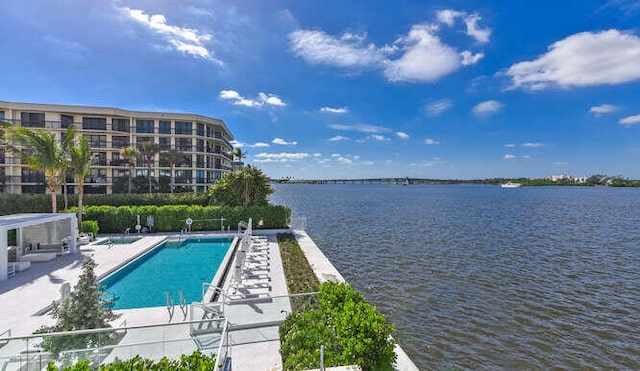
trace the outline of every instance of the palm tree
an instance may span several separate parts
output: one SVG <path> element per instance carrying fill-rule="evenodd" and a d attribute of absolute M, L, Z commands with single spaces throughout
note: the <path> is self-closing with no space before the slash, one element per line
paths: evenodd
<path fill-rule="evenodd" d="M 235 171 L 236 163 L 240 167 L 242 167 L 242 162 L 246 157 L 247 153 L 243 151 L 241 147 L 237 147 L 234 151 L 228 152 L 231 157 L 232 165 L 232 169 L 234 169 Z M 234 158 L 238 160 L 234 162 Z"/>
<path fill-rule="evenodd" d="M 176 164 L 182 163 L 186 157 L 184 153 L 175 149 L 171 149 L 171 150 L 163 152 L 165 159 L 170 163 L 171 169 L 171 181 L 170 192 L 173 193 L 175 186 L 175 168 Z"/>
<path fill-rule="evenodd" d="M 151 141 L 146 141 L 138 144 L 138 150 L 144 161 L 147 165 L 147 173 L 149 188 L 149 193 L 153 193 L 152 192 L 151 169 L 155 155 L 159 153 L 159 149 L 158 145 Z"/>
<path fill-rule="evenodd" d="M 69 155 L 69 167 L 71 172 L 76 179 L 78 184 L 78 224 L 82 223 L 83 202 L 84 186 L 84 181 L 86 176 L 90 173 L 92 162 L 92 156 L 89 143 L 82 135 L 75 144 L 69 147 L 68 151 Z"/>
<path fill-rule="evenodd" d="M 128 194 L 132 193 L 131 192 L 132 186 L 132 177 L 135 170 L 136 160 L 139 153 L 137 149 L 133 146 L 129 146 L 121 149 L 121 153 L 125 161 L 129 166 L 128 189 Z"/>
<path fill-rule="evenodd" d="M 24 164 L 26 164 L 30 169 L 43 172 L 47 180 L 48 189 L 51 195 L 52 212 L 57 214 L 57 209 L 56 198 L 61 176 L 63 175 L 66 168 L 67 157 L 62 143 L 57 140 L 54 133 L 43 130 L 32 130 L 28 128 L 15 126 L 8 127 L 5 134 L 6 138 L 12 142 L 7 147 L 13 152 L 18 154 Z M 70 125 L 65 134 L 65 141 L 75 136 L 75 127 Z M 22 150 L 25 148 L 29 150 Z"/>

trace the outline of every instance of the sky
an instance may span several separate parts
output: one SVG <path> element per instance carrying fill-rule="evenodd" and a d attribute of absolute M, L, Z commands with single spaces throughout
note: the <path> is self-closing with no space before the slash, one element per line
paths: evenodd
<path fill-rule="evenodd" d="M 100 0 L 2 0 L 0 6 L 4 21 L 0 23 L 0 101 L 106 106 L 126 109 L 196 113 L 224 120 L 236 138 L 234 144 L 247 152 L 247 162 L 261 168 L 269 177 L 303 179 L 397 177 L 460 179 L 503 177 L 543 177 L 560 174 L 579 176 L 606 174 L 640 179 L 640 0 L 487 1 L 354 1 Z"/>

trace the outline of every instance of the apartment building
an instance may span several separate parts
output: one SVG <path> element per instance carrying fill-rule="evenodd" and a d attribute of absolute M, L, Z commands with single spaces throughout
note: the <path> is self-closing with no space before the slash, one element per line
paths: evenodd
<path fill-rule="evenodd" d="M 0 101 L 0 120 L 15 125 L 54 132 L 59 139 L 70 125 L 76 126 L 77 132 L 89 141 L 94 158 L 94 165 L 85 181 L 85 193 L 126 193 L 128 189 L 128 179 L 130 168 L 122 156 L 122 148 L 150 141 L 158 145 L 160 151 L 151 162 L 151 176 L 156 191 L 169 192 L 171 186 L 178 190 L 204 191 L 227 171 L 231 170 L 231 159 L 228 153 L 232 150 L 233 135 L 222 120 L 196 114 L 159 112 L 132 111 L 116 108 L 7 102 Z M 27 168 L 15 154 L 0 148 L 0 190 L 11 193 L 41 193 L 45 190 L 44 175 Z M 139 189 L 141 183 L 147 184 L 148 164 L 139 158 L 135 167 L 132 179 Z M 179 150 L 183 155 L 183 161 L 175 164 L 173 183 L 168 150 Z M 68 178 L 67 192 L 75 193 L 74 179 Z"/>

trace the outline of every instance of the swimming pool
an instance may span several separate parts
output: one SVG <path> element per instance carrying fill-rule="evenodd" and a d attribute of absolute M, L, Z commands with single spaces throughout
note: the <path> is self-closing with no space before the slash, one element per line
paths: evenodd
<path fill-rule="evenodd" d="M 203 282 L 211 282 L 232 243 L 233 238 L 192 238 L 181 242 L 169 241 L 163 243 L 102 280 L 103 290 L 115 299 L 114 309 L 126 309 L 165 306 L 166 302 L 164 292 L 169 291 L 178 306 L 178 290 L 183 290 L 188 303 L 201 300 Z"/>
<path fill-rule="evenodd" d="M 108 238 L 102 241 L 95 243 L 97 245 L 118 245 L 131 244 L 143 238 L 144 237 L 115 237 L 113 238 Z"/>

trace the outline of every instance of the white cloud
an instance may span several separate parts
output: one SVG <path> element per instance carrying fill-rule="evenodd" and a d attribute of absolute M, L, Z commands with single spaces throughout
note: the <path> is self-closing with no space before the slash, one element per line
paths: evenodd
<path fill-rule="evenodd" d="M 230 141 L 230 144 L 235 148 L 241 148 L 247 144 L 240 142 L 236 140 L 232 140 L 234 141 Z"/>
<path fill-rule="evenodd" d="M 440 144 L 440 142 L 435 140 L 431 138 L 427 138 L 425 141 L 425 144 L 430 145 L 436 145 Z"/>
<path fill-rule="evenodd" d="M 419 163 L 411 163 L 410 166 L 413 167 L 434 167 L 445 164 L 445 163 L 441 158 L 437 157 L 434 158 L 430 160 L 424 160 Z"/>
<path fill-rule="evenodd" d="M 491 30 L 487 28 L 483 29 L 478 26 L 478 22 L 482 19 L 478 14 L 473 14 L 466 17 L 464 21 L 467 29 L 466 34 L 475 39 L 481 43 L 487 43 L 489 40 L 491 34 Z"/>
<path fill-rule="evenodd" d="M 343 164 L 352 164 L 353 162 L 352 160 L 346 157 L 339 157 L 338 156 L 337 161 Z"/>
<path fill-rule="evenodd" d="M 520 146 L 525 147 L 535 148 L 544 146 L 544 143 L 534 142 L 526 142 L 528 143 L 524 143 Z"/>
<path fill-rule="evenodd" d="M 283 145 L 297 145 L 298 143 L 299 142 L 295 141 L 288 142 L 281 138 L 276 138 L 272 140 L 273 145 L 274 144 Z"/>
<path fill-rule="evenodd" d="M 260 153 L 254 156 L 254 162 L 288 162 L 301 160 L 311 156 L 307 153 L 289 153 L 283 152 L 281 153 Z"/>
<path fill-rule="evenodd" d="M 535 60 L 522 62 L 512 65 L 505 73 L 512 78 L 512 88 L 522 88 L 532 90 L 540 90 L 553 87 L 567 88 L 600 85 L 613 85 L 632 81 L 640 79 L 640 63 L 638 63 L 640 52 L 640 37 L 613 29 L 596 33 L 590 32 L 583 32 L 572 35 L 549 46 L 549 51 Z"/>
<path fill-rule="evenodd" d="M 336 130 L 347 131 L 354 131 L 368 133 L 375 133 L 390 132 L 391 130 L 387 128 L 379 126 L 364 124 L 348 125 L 338 124 L 330 124 L 329 127 Z"/>
<path fill-rule="evenodd" d="M 418 83 L 423 82 L 432 82 L 465 66 L 477 63 L 485 55 L 481 53 L 474 53 L 467 51 L 460 53 L 453 47 L 442 41 L 438 35 L 439 25 L 422 23 L 412 25 L 408 33 L 399 37 L 390 45 L 377 46 L 375 43 L 367 41 L 367 35 L 347 32 L 339 36 L 330 35 L 321 30 L 295 30 L 289 34 L 289 44 L 293 53 L 308 63 L 359 70 L 366 69 L 381 70 L 389 81 Z M 450 10 L 440 10 L 436 15 L 438 22 L 453 26 L 456 18 L 463 18 L 466 28 L 466 34 L 482 43 L 488 42 L 491 31 L 487 28 L 479 28 L 478 23 L 482 18 L 477 14 L 466 15 L 466 13 Z"/>
<path fill-rule="evenodd" d="M 349 112 L 347 107 L 336 108 L 328 107 L 322 107 L 320 110 L 320 112 L 332 113 L 337 114 L 341 114 Z"/>
<path fill-rule="evenodd" d="M 373 134 L 369 136 L 365 139 L 372 139 L 378 141 L 389 141 L 391 140 L 383 135 L 377 134 Z"/>
<path fill-rule="evenodd" d="M 563 166 L 567 165 L 570 163 L 563 161 L 557 161 L 559 162 L 554 162 L 554 165 Z"/>
<path fill-rule="evenodd" d="M 222 90 L 219 94 L 219 98 L 226 100 L 232 100 L 234 105 L 249 107 L 255 107 L 272 106 L 281 107 L 286 105 L 279 97 L 274 94 L 268 94 L 260 92 L 257 99 L 248 99 L 240 95 L 237 91 L 231 90 Z"/>
<path fill-rule="evenodd" d="M 330 156 L 335 158 L 336 157 L 340 157 L 341 155 L 336 153 L 332 153 L 334 154 L 330 154 L 332 155 Z"/>
<path fill-rule="evenodd" d="M 302 58 L 309 63 L 351 68 L 355 67 L 359 68 L 377 66 L 385 59 L 385 55 L 384 51 L 378 48 L 373 43 L 365 44 L 366 35 L 358 35 L 351 33 L 345 33 L 338 38 L 318 30 L 296 30 L 289 34 L 289 39 L 291 48 L 295 55 Z"/>
<path fill-rule="evenodd" d="M 185 28 L 168 24 L 165 16 L 161 14 L 155 14 L 153 15 L 145 14 L 143 10 L 129 8 L 125 7 L 120 9 L 124 14 L 130 18 L 144 25 L 156 33 L 160 35 L 176 50 L 183 53 L 222 64 L 222 62 L 214 57 L 212 52 L 204 45 L 212 39 L 211 35 L 195 29 L 189 28 Z"/>
<path fill-rule="evenodd" d="M 629 125 L 627 126 L 638 124 L 640 124 L 640 115 L 633 115 L 635 116 L 630 116 L 619 120 L 619 124 L 624 125 Z"/>
<path fill-rule="evenodd" d="M 591 107 L 589 111 L 590 113 L 594 113 L 597 116 L 599 116 L 606 113 L 610 113 L 614 112 L 618 110 L 618 107 L 610 104 L 601 104 L 603 105 L 595 106 Z"/>
<path fill-rule="evenodd" d="M 456 18 L 463 17 L 464 17 L 465 13 L 465 12 L 450 10 L 451 9 L 446 9 L 444 10 L 438 11 L 436 15 L 437 20 L 441 23 L 443 23 L 450 27 L 454 25 Z"/>
<path fill-rule="evenodd" d="M 385 63 L 384 72 L 385 76 L 392 82 L 431 82 L 453 72 L 459 68 L 461 64 L 461 57 L 453 48 L 443 43 L 435 33 L 433 26 L 423 25 L 414 25 L 406 36 L 402 37 L 396 41 L 395 45 L 401 49 L 404 53 L 401 57 L 395 60 L 390 60 Z"/>
<path fill-rule="evenodd" d="M 504 147 L 511 148 L 515 147 L 515 144 L 509 143 L 510 144 L 505 144 Z"/>
<path fill-rule="evenodd" d="M 410 136 L 407 134 L 403 132 L 399 132 L 401 131 L 397 132 L 396 131 L 396 136 L 400 138 L 401 139 L 409 139 Z"/>
<path fill-rule="evenodd" d="M 431 116 L 437 116 L 445 112 L 450 109 L 453 105 L 452 101 L 448 99 L 443 99 L 429 103 L 426 107 L 427 113 Z"/>
<path fill-rule="evenodd" d="M 473 54 L 472 52 L 468 51 L 464 51 L 459 54 L 462 56 L 462 65 L 465 66 L 472 65 L 476 63 L 485 56 L 483 53 L 479 53 Z"/>
<path fill-rule="evenodd" d="M 508 160 L 513 159 L 517 158 L 516 157 L 515 155 L 511 154 L 505 154 L 503 157 L 503 158 Z"/>
<path fill-rule="evenodd" d="M 349 138 L 344 136 L 338 135 L 337 135 L 330 138 L 329 141 L 344 141 L 349 139 Z"/>
<path fill-rule="evenodd" d="M 450 27 L 453 26 L 458 18 L 463 19 L 466 27 L 466 34 L 481 43 L 488 43 L 491 34 L 491 30 L 487 28 L 480 28 L 477 23 L 482 19 L 479 14 L 475 13 L 469 15 L 465 12 L 446 9 L 437 12 L 437 20 L 441 23 L 443 23 Z"/>
<path fill-rule="evenodd" d="M 314 153 L 313 156 L 317 158 L 322 156 L 322 154 L 320 153 Z"/>
<path fill-rule="evenodd" d="M 498 112 L 504 106 L 500 102 L 493 100 L 489 100 L 480 103 L 473 107 L 472 112 L 475 116 L 482 117 L 486 117 L 494 114 Z"/>
<path fill-rule="evenodd" d="M 271 146 L 267 143 L 261 142 L 257 142 L 252 146 L 257 147 L 269 147 Z"/>
<path fill-rule="evenodd" d="M 532 158 L 531 157 L 530 155 L 524 155 L 523 158 L 528 159 Z"/>
<path fill-rule="evenodd" d="M 265 105 L 278 106 L 286 106 L 286 105 L 280 98 L 273 94 L 267 94 L 260 92 L 259 95 L 259 99 L 261 103 L 262 101 Z"/>

